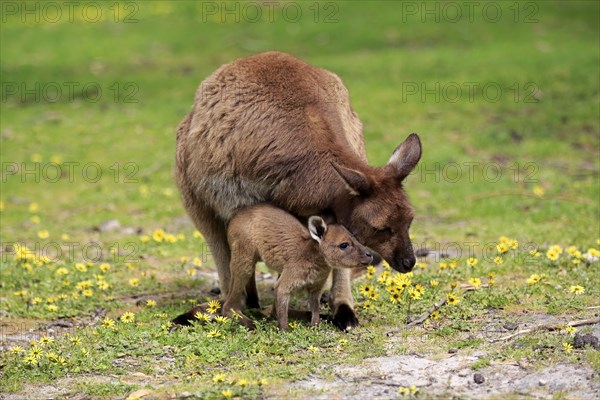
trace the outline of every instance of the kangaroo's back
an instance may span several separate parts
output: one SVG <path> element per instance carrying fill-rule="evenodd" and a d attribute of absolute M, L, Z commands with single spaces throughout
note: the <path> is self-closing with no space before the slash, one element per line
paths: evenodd
<path fill-rule="evenodd" d="M 336 74 L 314 67 L 284 53 L 269 52 L 234 61 L 221 67 L 202 82 L 196 93 L 193 110 L 179 125 L 177 139 L 177 178 L 184 197 L 196 197 L 209 204 L 226 221 L 232 217 L 236 209 L 266 201 L 273 201 L 284 207 L 307 215 L 321 204 L 311 204 L 311 199 L 305 196 L 301 197 L 292 188 L 308 174 L 319 174 L 318 168 L 309 164 L 315 155 L 330 152 L 347 155 L 358 160 L 366 160 L 362 132 L 362 125 L 350 106 L 348 92 Z M 315 176 L 315 182 L 322 178 Z"/>

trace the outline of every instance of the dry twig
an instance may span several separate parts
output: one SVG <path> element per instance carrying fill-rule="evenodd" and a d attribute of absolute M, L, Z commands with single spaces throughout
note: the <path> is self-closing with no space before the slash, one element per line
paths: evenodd
<path fill-rule="evenodd" d="M 492 342 L 506 341 L 524 334 L 530 333 L 542 330 L 548 331 L 552 331 L 559 330 L 567 326 L 575 327 L 580 326 L 591 325 L 595 324 L 600 323 L 600 317 L 595 317 L 597 318 L 593 318 L 582 320 L 571 321 L 563 325 L 559 324 L 546 324 L 518 331 L 513 334 L 502 337 L 491 341 Z"/>

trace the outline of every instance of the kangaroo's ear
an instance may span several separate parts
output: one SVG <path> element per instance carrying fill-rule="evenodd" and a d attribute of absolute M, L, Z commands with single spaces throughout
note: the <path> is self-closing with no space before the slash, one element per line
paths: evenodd
<path fill-rule="evenodd" d="M 308 221 L 308 227 L 310 234 L 313 239 L 319 243 L 323 240 L 324 235 L 327 229 L 327 226 L 325 222 L 321 217 L 315 216 L 311 216 Z"/>
<path fill-rule="evenodd" d="M 371 179 L 359 171 L 331 162 L 331 164 L 335 172 L 340 178 L 344 183 L 348 189 L 351 195 L 355 196 L 360 195 L 369 194 L 372 188 L 372 184 Z"/>
<path fill-rule="evenodd" d="M 387 165 L 392 168 L 396 177 L 402 180 L 408 176 L 415 167 L 421 158 L 422 150 L 421 142 L 419 136 L 412 132 L 395 150 L 389 160 Z"/>

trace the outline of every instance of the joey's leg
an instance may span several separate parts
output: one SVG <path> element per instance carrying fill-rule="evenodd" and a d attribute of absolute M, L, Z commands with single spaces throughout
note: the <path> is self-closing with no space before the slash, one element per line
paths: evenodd
<path fill-rule="evenodd" d="M 250 279 L 254 280 L 254 271 L 256 259 L 253 249 L 246 249 L 234 246 L 231 261 L 231 278 L 229 290 L 223 306 L 222 314 L 231 318 L 236 318 L 233 311 L 238 314 L 239 322 L 243 325 L 252 329 L 254 325 L 251 320 L 243 315 L 241 311 L 243 307 L 245 291 L 246 286 Z"/>
<path fill-rule="evenodd" d="M 357 326 L 359 323 L 353 307 L 353 299 L 351 291 L 351 271 L 347 269 L 334 269 L 330 300 L 330 306 L 334 316 L 333 321 L 335 326 L 342 330 L 347 330 Z"/>

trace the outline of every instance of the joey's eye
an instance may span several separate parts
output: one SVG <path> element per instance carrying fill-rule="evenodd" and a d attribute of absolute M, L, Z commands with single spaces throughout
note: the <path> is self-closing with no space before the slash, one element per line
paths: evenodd
<path fill-rule="evenodd" d="M 345 242 L 341 244 L 338 247 L 343 250 L 347 249 L 349 247 L 349 243 Z"/>

